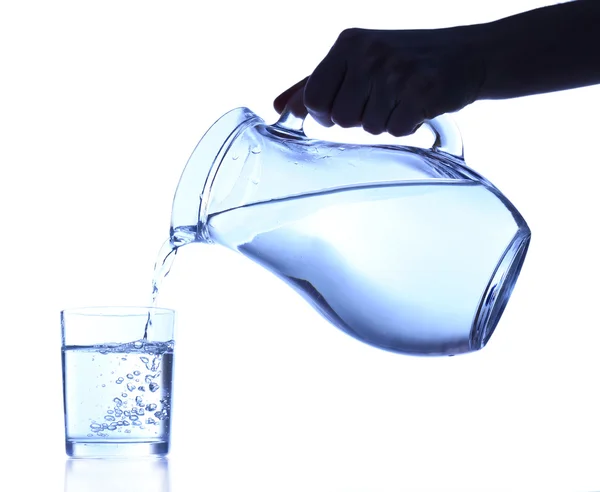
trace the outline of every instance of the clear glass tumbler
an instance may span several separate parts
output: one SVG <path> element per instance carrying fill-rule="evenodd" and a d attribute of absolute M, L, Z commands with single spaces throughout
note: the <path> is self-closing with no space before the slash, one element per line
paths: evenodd
<path fill-rule="evenodd" d="M 169 309 L 146 307 L 88 307 L 79 309 L 70 309 L 61 311 L 63 388 L 65 422 L 66 454 L 72 457 L 86 457 L 165 456 L 169 452 L 172 402 L 175 312 Z"/>

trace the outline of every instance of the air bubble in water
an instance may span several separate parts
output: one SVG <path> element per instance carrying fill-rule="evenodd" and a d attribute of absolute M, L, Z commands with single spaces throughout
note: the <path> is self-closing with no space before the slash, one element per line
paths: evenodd
<path fill-rule="evenodd" d="M 108 430 L 115 430 L 117 429 L 117 425 L 115 424 L 111 424 L 108 426 Z"/>
<path fill-rule="evenodd" d="M 143 386 L 139 386 L 138 389 L 140 391 L 145 392 L 145 387 Z"/>
<path fill-rule="evenodd" d="M 156 421 L 153 418 L 149 417 L 146 421 L 147 424 L 152 424 L 156 425 Z"/>
<path fill-rule="evenodd" d="M 122 393 L 121 396 L 125 398 L 128 396 L 127 393 Z"/>
<path fill-rule="evenodd" d="M 113 400 L 113 402 L 117 405 L 115 406 L 120 407 L 122 404 L 123 403 L 121 399 L 117 397 L 116 396 Z"/>
<path fill-rule="evenodd" d="M 107 414 L 111 415 L 112 414 L 114 413 L 114 410 L 110 409 L 108 411 L 107 409 Z"/>
<path fill-rule="evenodd" d="M 138 376 L 142 373 L 138 370 L 136 370 L 132 373 L 136 376 Z"/>
<path fill-rule="evenodd" d="M 90 426 L 91 430 L 96 431 L 97 431 L 101 430 L 102 426 L 101 425 L 96 423 L 92 423 Z"/>
<path fill-rule="evenodd" d="M 136 415 L 133 414 L 129 416 L 130 420 L 135 422 L 136 421 L 140 418 Z"/>
<path fill-rule="evenodd" d="M 153 382 L 149 384 L 149 388 L 151 392 L 154 392 L 158 390 L 159 389 L 159 385 L 156 383 Z"/>
<path fill-rule="evenodd" d="M 110 421 L 114 421 L 115 419 L 114 417 L 110 415 L 106 415 L 104 418 L 105 420 Z"/>
<path fill-rule="evenodd" d="M 136 387 L 135 386 L 133 383 L 128 383 L 127 385 L 127 389 L 130 391 L 134 391 Z"/>
<path fill-rule="evenodd" d="M 117 377 L 116 384 L 121 384 L 124 380 L 124 378 L 120 377 L 118 379 Z"/>
<path fill-rule="evenodd" d="M 261 153 L 261 149 L 260 145 L 255 145 L 251 150 L 252 153 L 255 154 L 259 154 Z"/>
<path fill-rule="evenodd" d="M 146 383 L 148 384 L 153 382 L 153 376 L 151 375 L 146 375 L 145 380 Z"/>
<path fill-rule="evenodd" d="M 128 379 L 132 379 L 134 378 L 133 374 L 129 373 L 128 372 L 127 377 Z"/>
<path fill-rule="evenodd" d="M 114 415 L 117 417 L 119 417 L 124 413 L 119 409 L 115 409 Z"/>
<path fill-rule="evenodd" d="M 143 406 L 143 400 L 141 396 L 137 396 L 135 399 L 137 405 L 139 406 Z"/>
<path fill-rule="evenodd" d="M 149 403 L 151 404 L 146 405 L 145 409 L 148 411 L 154 411 L 157 407 L 157 405 L 153 403 Z"/>
<path fill-rule="evenodd" d="M 138 349 L 142 348 L 143 344 L 141 341 L 135 341 L 137 342 L 133 342 L 135 343 L 133 344 L 136 349 Z"/>

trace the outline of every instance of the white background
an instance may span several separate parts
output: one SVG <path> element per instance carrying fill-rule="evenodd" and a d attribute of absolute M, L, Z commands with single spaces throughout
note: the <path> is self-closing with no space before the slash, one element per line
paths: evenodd
<path fill-rule="evenodd" d="M 600 86 L 502 102 L 477 103 L 454 115 L 465 140 L 466 163 L 495 183 L 523 214 L 533 231 L 532 245 L 518 284 L 490 345 L 477 354 L 445 359 L 420 359 L 391 354 L 363 345 L 328 325 L 291 291 L 255 265 L 219 247 L 193 245 L 182 249 L 164 286 L 159 304 L 179 310 L 173 450 L 169 462 L 170 488 L 150 479 L 140 490 L 280 491 L 505 490 L 600 491 L 599 325 L 598 150 Z M 4 2 L 0 8 L 0 162 L 2 381 L 0 396 L 0 490 L 98 490 L 98 463 L 76 477 L 65 472 L 61 386 L 59 310 L 82 305 L 147 304 L 154 259 L 169 230 L 171 201 L 184 164 L 199 138 L 218 117 L 237 106 L 247 106 L 268 121 L 277 119 L 271 102 L 278 93 L 312 71 L 344 28 L 430 28 L 489 21 L 549 2 L 528 0 L 495 2 L 371 0 L 367 2 L 197 1 L 38 1 Z M 320 128 L 322 137 L 341 134 Z"/>

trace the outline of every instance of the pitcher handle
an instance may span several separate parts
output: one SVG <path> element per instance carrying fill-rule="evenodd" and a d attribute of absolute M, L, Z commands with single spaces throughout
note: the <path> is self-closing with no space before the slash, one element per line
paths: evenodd
<path fill-rule="evenodd" d="M 431 149 L 432 151 L 448 153 L 460 159 L 464 159 L 464 151 L 462 139 L 460 132 L 452 117 L 448 114 L 443 114 L 432 119 L 424 121 L 424 124 L 431 130 L 434 135 L 435 139 Z M 291 107 L 293 103 L 290 99 L 290 103 L 283 110 L 279 119 L 274 126 L 295 134 L 301 136 L 305 136 L 303 126 L 308 113 L 305 108 L 300 115 L 294 113 Z"/>

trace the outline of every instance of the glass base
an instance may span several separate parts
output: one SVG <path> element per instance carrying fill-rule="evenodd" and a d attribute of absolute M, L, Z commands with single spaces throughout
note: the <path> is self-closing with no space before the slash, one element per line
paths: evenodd
<path fill-rule="evenodd" d="M 169 443 L 165 441 L 143 442 L 122 441 L 112 442 L 99 442 L 75 440 L 66 440 L 66 452 L 69 457 L 74 458 L 115 458 L 138 457 L 163 457 L 167 455 L 169 451 Z"/>

